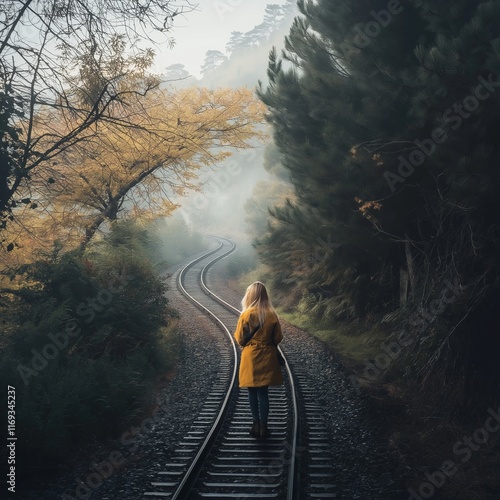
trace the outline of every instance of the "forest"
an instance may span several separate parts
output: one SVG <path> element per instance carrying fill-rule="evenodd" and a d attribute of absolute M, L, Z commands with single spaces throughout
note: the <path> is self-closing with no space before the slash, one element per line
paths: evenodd
<path fill-rule="evenodd" d="M 397 2 L 373 3 L 373 9 L 363 18 L 363 2 L 298 2 L 303 15 L 294 20 L 282 55 L 271 53 L 268 70 L 269 84 L 261 84 L 258 93 L 268 110 L 266 118 L 272 124 L 276 161 L 286 170 L 294 194 L 271 209 L 266 234 L 256 240 L 256 248 L 277 290 L 298 310 L 343 330 L 342 335 L 382 335 L 386 346 L 398 344 L 398 360 L 378 370 L 409 392 L 439 412 L 471 414 L 497 395 L 499 376 L 497 357 L 499 344 L 498 325 L 498 219 L 496 151 L 499 36 L 496 21 L 500 12 L 499 2 Z"/>
<path fill-rule="evenodd" d="M 24 458 L 17 473 L 24 478 L 43 467 L 52 469 L 88 439 L 104 440 L 147 413 L 159 380 L 175 368 L 182 351 L 182 334 L 178 328 L 179 312 L 168 303 L 165 274 L 202 248 L 205 234 L 223 234 L 241 243 L 241 253 L 226 267 L 234 282 L 266 281 L 282 318 L 318 337 L 342 358 L 357 392 L 373 395 L 406 410 L 408 421 L 428 422 L 408 439 L 408 446 L 432 447 L 440 435 L 431 422 L 438 421 L 451 433 L 476 428 L 500 403 L 500 210 L 498 157 L 500 153 L 500 0 L 295 0 L 267 6 L 262 23 L 247 33 L 233 31 L 225 52 L 208 49 L 198 80 L 180 63 L 170 65 L 162 76 L 153 71 L 156 37 L 172 45 L 178 17 L 187 19 L 196 6 L 186 1 L 93 0 L 5 1 L 0 10 L 0 376 L 5 388 L 0 398 L 3 415 L 7 415 L 7 386 L 16 386 L 16 426 L 24 431 L 17 450 Z M 499 464 L 497 435 L 488 442 L 491 463 Z"/>

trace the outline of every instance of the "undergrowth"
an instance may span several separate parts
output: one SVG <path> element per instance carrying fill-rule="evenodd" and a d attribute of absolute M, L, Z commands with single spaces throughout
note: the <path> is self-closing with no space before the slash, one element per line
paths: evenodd
<path fill-rule="evenodd" d="M 159 278 L 152 264 L 146 259 L 140 239 L 131 227 L 117 225 L 103 241 L 84 252 L 61 253 L 58 249 L 33 263 L 10 271 L 13 293 L 3 296 L 0 306 L 4 327 L 1 334 L 0 379 L 16 388 L 16 407 L 19 463 L 18 475 L 34 468 L 48 469 L 63 461 L 81 444 L 114 436 L 122 428 L 135 420 L 150 407 L 156 379 L 174 366 L 180 351 L 180 341 L 173 320 L 177 314 L 169 306 L 165 296 L 166 284 Z M 2 406 L 6 395 L 2 393 Z"/>

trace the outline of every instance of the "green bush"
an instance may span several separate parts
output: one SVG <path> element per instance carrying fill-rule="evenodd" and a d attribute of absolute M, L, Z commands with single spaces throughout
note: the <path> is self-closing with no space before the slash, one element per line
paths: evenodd
<path fill-rule="evenodd" d="M 0 360 L 0 378 L 16 388 L 16 406 L 19 454 L 23 457 L 21 467 L 60 462 L 76 446 L 91 439 L 110 436 L 134 420 L 150 402 L 156 376 L 172 367 L 180 345 L 171 319 L 176 315 L 168 307 L 165 283 L 157 277 L 153 265 L 144 257 L 143 244 L 130 226 L 117 225 L 103 241 L 84 252 L 61 254 L 57 252 L 11 273 L 22 284 L 13 298 L 4 300 L 1 313 L 5 320 L 1 341 L 4 348 Z"/>

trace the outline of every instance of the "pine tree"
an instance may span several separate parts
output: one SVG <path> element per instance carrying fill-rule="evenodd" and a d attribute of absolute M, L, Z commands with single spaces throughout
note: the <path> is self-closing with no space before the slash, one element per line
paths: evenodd
<path fill-rule="evenodd" d="M 206 53 L 204 62 L 201 69 L 201 73 L 204 75 L 208 74 L 216 70 L 218 66 L 219 66 L 228 60 L 227 56 L 226 56 L 221 52 L 217 50 L 208 50 Z"/>
<path fill-rule="evenodd" d="M 166 69 L 165 78 L 169 81 L 173 81 L 187 79 L 190 75 L 183 64 L 177 63 L 178 64 L 173 64 L 167 67 Z"/>
<path fill-rule="evenodd" d="M 339 255 L 360 257 L 349 265 L 354 274 L 348 280 L 357 280 L 357 272 L 363 272 L 361 280 L 366 282 L 366 274 L 386 251 L 374 240 L 372 223 L 376 218 L 358 209 L 382 196 L 374 196 L 373 187 L 380 186 L 382 193 L 385 186 L 383 179 L 377 177 L 377 164 L 381 161 L 370 148 L 369 143 L 382 127 L 381 120 L 387 120 L 387 112 L 383 109 L 388 103 L 388 99 L 380 100 L 380 88 L 366 88 L 366 80 L 359 89 L 354 71 L 360 71 L 355 67 L 351 73 L 342 61 L 342 50 L 349 51 L 345 36 L 339 37 L 339 46 L 335 48 L 333 39 L 327 39 L 328 29 L 327 22 L 343 16 L 342 12 L 323 2 L 317 5 L 298 3 L 307 19 L 296 18 L 286 42 L 285 58 L 293 67 L 285 71 L 275 52 L 271 54 L 268 73 L 270 84 L 266 91 L 260 90 L 261 97 L 271 110 L 270 119 L 275 131 L 275 140 L 283 154 L 283 164 L 288 169 L 300 204 L 315 213 L 313 222 L 320 230 L 311 243 L 303 242 L 313 256 L 315 240 L 319 238 L 324 241 L 333 239 L 340 245 L 336 251 L 337 257 L 323 260 L 320 267 L 326 271 L 329 266 L 338 267 L 338 272 L 344 273 Z M 319 286 L 327 297 L 335 295 L 329 288 L 337 272 L 331 269 L 324 273 L 320 272 Z M 316 277 L 309 274 L 303 287 L 310 290 Z M 393 88 L 384 88 L 385 92 L 397 99 Z M 298 238 L 307 238 L 305 232 L 300 232 Z M 397 86 L 389 78 L 386 85 Z M 376 209 L 381 203 L 376 202 L 370 205 Z M 395 102 L 392 106 L 397 110 L 400 104 Z M 340 297 L 340 302 L 345 303 L 346 297 Z M 355 147 L 367 142 L 367 147 Z M 402 128 L 395 123 L 394 130 Z"/>
<path fill-rule="evenodd" d="M 464 316 L 472 318 L 480 304 L 497 302 L 500 267 L 500 202 L 498 197 L 499 175 L 496 166 L 500 145 L 496 139 L 500 125 L 500 77 L 500 1 L 492 1 L 370 1 L 298 1 L 301 15 L 294 20 L 281 59 L 275 51 L 270 54 L 267 88 L 261 85 L 259 95 L 269 109 L 268 120 L 274 129 L 274 139 L 295 190 L 296 200 L 283 209 L 274 210 L 267 236 L 257 243 L 262 259 L 272 266 L 276 283 L 294 279 L 293 287 L 319 306 L 318 312 L 335 317 L 357 317 L 364 312 L 393 312 L 400 304 L 400 272 L 408 272 L 410 305 L 426 307 L 437 297 L 446 278 L 469 284 L 456 305 L 448 307 L 442 318 L 445 333 L 435 339 L 437 349 L 428 364 L 436 364 L 443 356 L 451 334 Z M 312 255 L 316 238 L 335 241 L 336 247 L 307 272 L 297 273 L 297 258 Z"/>

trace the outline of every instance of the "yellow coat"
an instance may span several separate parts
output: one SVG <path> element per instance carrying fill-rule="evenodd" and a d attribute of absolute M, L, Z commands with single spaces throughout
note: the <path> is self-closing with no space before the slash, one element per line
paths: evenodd
<path fill-rule="evenodd" d="M 277 345 L 283 338 L 280 324 L 277 315 L 274 313 L 266 316 L 264 324 L 254 335 L 249 343 L 243 347 L 240 364 L 239 373 L 239 387 L 258 387 L 274 385 L 281 385 L 283 382 L 281 368 L 278 362 L 276 353 L 277 349 L 272 343 L 272 333 L 274 327 L 274 341 Z M 248 336 L 259 323 L 258 312 L 257 308 L 249 308 L 241 314 L 237 326 L 234 336 L 239 345 L 244 345 L 243 335 Z"/>

